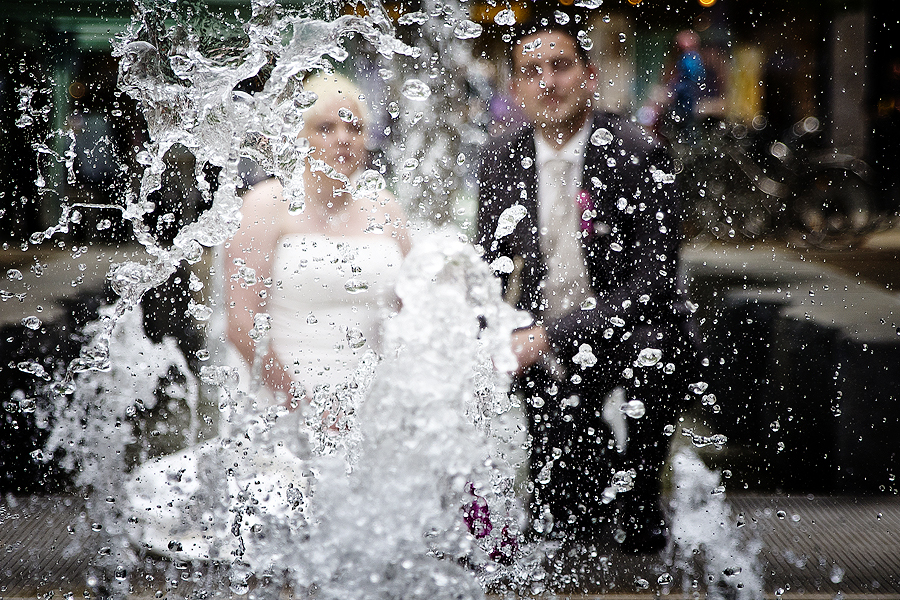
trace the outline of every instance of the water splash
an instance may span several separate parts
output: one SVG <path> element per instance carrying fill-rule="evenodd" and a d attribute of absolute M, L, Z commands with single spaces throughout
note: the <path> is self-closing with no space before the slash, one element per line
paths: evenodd
<path fill-rule="evenodd" d="M 719 473 L 708 469 L 693 450 L 685 448 L 677 452 L 673 461 L 673 474 L 675 486 L 673 501 L 672 534 L 676 547 L 676 564 L 685 574 L 684 590 L 690 588 L 689 577 L 700 578 L 702 569 L 702 578 L 707 584 L 707 597 L 714 600 L 725 599 L 749 600 L 764 597 L 760 558 L 761 542 L 748 533 L 740 534 L 735 516 L 722 491 Z"/>

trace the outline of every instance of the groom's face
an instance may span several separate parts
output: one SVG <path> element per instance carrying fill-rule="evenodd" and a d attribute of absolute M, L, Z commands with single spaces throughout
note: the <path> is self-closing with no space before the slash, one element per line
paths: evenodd
<path fill-rule="evenodd" d="M 587 113 L 590 109 L 590 101 L 597 87 L 595 68 L 584 60 L 576 48 L 577 41 L 563 31 L 553 30 L 539 32 L 523 37 L 513 51 L 512 93 L 529 119 L 536 125 L 573 126 L 574 130 L 580 128 Z"/>

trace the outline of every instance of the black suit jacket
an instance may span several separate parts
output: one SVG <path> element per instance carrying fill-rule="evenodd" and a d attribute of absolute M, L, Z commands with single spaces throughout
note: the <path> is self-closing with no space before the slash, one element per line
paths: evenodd
<path fill-rule="evenodd" d="M 672 174 L 672 165 L 665 148 L 630 121 L 610 113 L 594 114 L 591 132 L 606 128 L 613 136 L 609 144 L 587 143 L 581 189 L 588 194 L 594 209 L 582 244 L 591 287 L 598 303 L 588 311 L 578 307 L 558 320 L 544 323 L 550 342 L 560 358 L 570 361 L 584 342 L 596 350 L 615 353 L 623 331 L 666 331 L 667 345 L 672 345 L 685 315 L 677 284 L 679 233 L 679 201 Z M 489 263 L 500 257 L 513 258 L 514 266 L 512 273 L 499 273 L 507 300 L 538 318 L 543 300 L 539 284 L 547 272 L 539 243 L 534 129 L 528 126 L 491 141 L 483 152 L 479 174 L 479 204 L 476 239 Z M 517 203 L 527 212 L 511 234 L 498 238 L 494 236 L 501 213 Z M 614 336 L 603 334 L 612 327 Z"/>

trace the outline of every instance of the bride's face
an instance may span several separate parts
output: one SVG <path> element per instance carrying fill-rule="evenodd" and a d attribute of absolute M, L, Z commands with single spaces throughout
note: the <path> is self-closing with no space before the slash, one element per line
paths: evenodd
<path fill-rule="evenodd" d="M 305 117 L 304 133 L 314 150 L 312 156 L 325 162 L 345 176 L 350 176 L 363 165 L 366 152 L 363 126 L 358 117 L 360 113 L 358 105 L 352 101 L 342 101 L 315 111 L 311 111 Z M 346 108 L 354 115 L 348 122 L 341 118 L 340 112 L 342 108 Z"/>

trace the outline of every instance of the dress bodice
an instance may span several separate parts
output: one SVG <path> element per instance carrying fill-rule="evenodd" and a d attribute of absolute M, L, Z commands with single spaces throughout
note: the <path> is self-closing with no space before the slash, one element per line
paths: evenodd
<path fill-rule="evenodd" d="M 309 393 L 322 384 L 334 385 L 348 380 L 356 370 L 359 359 L 369 349 L 377 352 L 380 348 L 381 324 L 397 307 L 393 286 L 402 261 L 402 255 L 396 241 L 387 236 L 375 234 L 339 237 L 331 237 L 320 234 L 292 234 L 280 237 L 274 259 L 273 284 L 270 290 L 269 313 L 272 318 L 271 340 L 275 350 L 288 367 L 294 380 L 306 386 Z"/>

